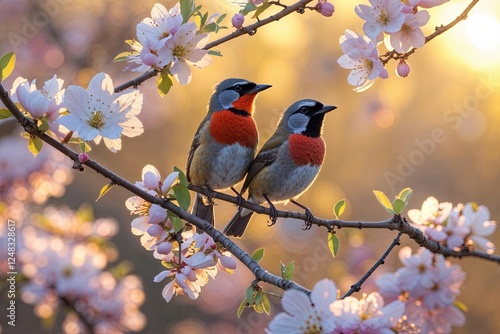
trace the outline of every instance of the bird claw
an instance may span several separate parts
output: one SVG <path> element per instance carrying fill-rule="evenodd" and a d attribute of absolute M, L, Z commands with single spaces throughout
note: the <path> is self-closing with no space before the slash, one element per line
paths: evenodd
<path fill-rule="evenodd" d="M 278 211 L 272 204 L 270 207 L 270 216 L 271 222 L 272 223 L 268 224 L 268 228 L 269 227 L 273 226 L 276 222 L 278 217 Z"/>
<path fill-rule="evenodd" d="M 246 202 L 242 195 L 232 187 L 231 186 L 231 191 L 232 189 L 234 193 L 235 192 L 237 200 L 237 206 L 242 208 L 245 203 Z"/>
<path fill-rule="evenodd" d="M 310 230 L 313 224 L 314 216 L 311 211 L 307 208 L 305 210 L 306 219 L 305 221 L 305 225 L 303 229 L 304 230 Z"/>

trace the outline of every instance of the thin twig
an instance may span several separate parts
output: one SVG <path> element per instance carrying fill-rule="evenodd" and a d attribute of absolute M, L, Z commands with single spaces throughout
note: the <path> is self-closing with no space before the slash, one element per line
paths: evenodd
<path fill-rule="evenodd" d="M 395 246 L 400 245 L 400 238 L 403 232 L 399 232 L 397 236 L 392 242 L 388 248 L 381 257 L 368 271 L 368 272 L 363 275 L 359 281 L 352 285 L 349 291 L 343 296 L 342 295 L 342 299 L 353 294 L 355 292 L 361 291 L 360 290 L 362 285 L 374 272 L 377 268 L 385 263 L 385 260 Z"/>

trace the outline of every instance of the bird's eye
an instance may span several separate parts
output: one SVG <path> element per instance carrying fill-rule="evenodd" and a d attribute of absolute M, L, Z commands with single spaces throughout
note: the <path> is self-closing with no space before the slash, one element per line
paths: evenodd
<path fill-rule="evenodd" d="M 242 86 L 240 85 L 235 85 L 233 89 L 237 92 L 240 92 L 242 90 Z"/>
<path fill-rule="evenodd" d="M 304 113 L 304 114 L 308 112 L 309 108 L 308 110 L 308 107 L 302 106 L 304 107 L 301 107 L 299 111 L 302 113 Z"/>

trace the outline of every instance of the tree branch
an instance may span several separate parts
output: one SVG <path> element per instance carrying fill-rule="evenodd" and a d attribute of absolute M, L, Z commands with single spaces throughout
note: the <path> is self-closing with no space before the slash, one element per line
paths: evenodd
<path fill-rule="evenodd" d="M 451 22 L 447 25 L 436 27 L 434 33 L 431 34 L 425 37 L 425 43 L 426 44 L 436 37 L 447 31 L 453 27 L 461 21 L 465 20 L 467 18 L 468 14 L 472 9 L 480 0 L 473 0 L 464 10 L 464 11 Z M 381 56 L 380 59 L 384 65 L 388 63 L 390 59 L 406 59 L 418 49 L 413 47 L 412 49 L 405 53 L 399 53 L 394 50 L 390 51 Z"/>
<path fill-rule="evenodd" d="M 377 268 L 385 263 L 385 260 L 395 246 L 400 245 L 400 238 L 403 232 L 399 232 L 397 236 L 393 241 L 391 244 L 378 261 L 371 267 L 365 275 L 363 275 L 359 281 L 352 285 L 350 290 L 343 296 L 342 295 L 342 299 L 353 294 L 355 292 L 361 291 L 360 290 L 362 285 L 374 272 Z"/>

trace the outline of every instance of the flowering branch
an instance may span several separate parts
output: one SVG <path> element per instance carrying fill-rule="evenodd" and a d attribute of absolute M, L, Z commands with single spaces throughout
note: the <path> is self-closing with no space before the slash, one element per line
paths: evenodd
<path fill-rule="evenodd" d="M 294 282 L 272 274 L 263 268 L 255 261 L 242 249 L 222 233 L 205 221 L 183 210 L 171 202 L 157 197 L 143 190 L 96 162 L 90 159 L 83 163 L 78 160 L 78 153 L 68 148 L 53 138 L 45 134 L 40 132 L 35 124 L 24 116 L 11 99 L 2 84 L 0 84 L 0 99 L 23 127 L 25 131 L 31 135 L 39 138 L 65 155 L 74 161 L 73 168 L 83 171 L 83 164 L 87 166 L 111 181 L 112 183 L 122 187 L 127 190 L 152 204 L 156 204 L 172 212 L 182 219 L 190 223 L 203 230 L 237 258 L 253 273 L 257 280 L 271 284 L 284 290 L 290 289 L 294 289 L 309 293 L 307 289 Z"/>
<path fill-rule="evenodd" d="M 385 263 L 385 260 L 387 256 L 388 256 L 395 246 L 399 246 L 400 244 L 400 238 L 403 232 L 399 232 L 395 239 L 393 240 L 391 244 L 378 261 L 369 269 L 367 273 L 363 275 L 359 281 L 352 285 L 350 289 L 342 298 L 348 297 L 349 296 L 356 292 L 360 291 L 362 285 L 374 272 L 377 268 Z"/>
<path fill-rule="evenodd" d="M 301 0 L 291 6 L 280 5 L 285 8 L 278 13 L 270 16 L 262 20 L 259 20 L 255 23 L 239 29 L 229 34 L 206 45 L 203 49 L 205 50 L 209 50 L 219 45 L 246 34 L 253 35 L 256 33 L 257 29 L 272 22 L 277 21 L 290 14 L 304 8 L 309 3 L 314 0 Z M 155 76 L 160 72 L 154 69 L 146 72 L 136 78 L 122 84 L 115 88 L 115 94 L 131 87 L 135 88 L 145 81 Z"/>
<path fill-rule="evenodd" d="M 473 0 L 464 10 L 464 11 L 451 22 L 448 24 L 443 26 L 443 25 L 436 27 L 434 32 L 425 38 L 425 44 L 426 44 L 436 37 L 442 34 L 447 31 L 453 27 L 461 21 L 465 20 L 467 18 L 468 14 L 472 9 L 480 0 Z M 405 53 L 399 53 L 395 50 L 389 51 L 380 57 L 380 59 L 384 65 L 388 63 L 391 59 L 399 60 L 397 59 L 407 59 L 411 54 L 415 53 L 417 48 L 413 48 Z"/>
<path fill-rule="evenodd" d="M 90 334 L 95 332 L 94 325 L 90 320 L 85 317 L 82 313 L 78 311 L 75 305 L 75 302 L 72 301 L 65 296 L 57 295 L 57 296 L 62 303 L 77 315 L 79 319 Z"/>

